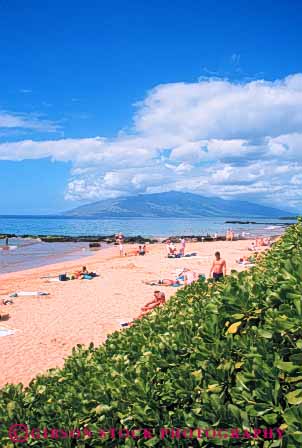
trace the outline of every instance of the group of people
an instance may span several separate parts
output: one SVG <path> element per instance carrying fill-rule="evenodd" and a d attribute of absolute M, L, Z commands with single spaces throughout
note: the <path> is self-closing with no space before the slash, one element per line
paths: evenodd
<path fill-rule="evenodd" d="M 119 247 L 119 253 L 121 257 L 126 256 L 137 256 L 135 255 L 143 256 L 147 253 L 147 249 L 145 244 L 143 245 L 139 245 L 137 249 L 131 250 L 126 253 L 124 250 L 124 236 L 121 232 L 115 235 L 115 241 L 116 243 Z"/>
<path fill-rule="evenodd" d="M 154 286 L 174 286 L 176 287 L 189 285 L 201 279 L 201 277 L 206 278 L 203 274 L 199 275 L 192 269 L 185 268 L 176 274 L 176 278 L 165 278 L 158 280 L 150 281 L 144 283 Z M 226 276 L 227 270 L 226 260 L 222 258 L 220 252 L 217 250 L 209 272 L 209 278 L 216 282 L 221 280 Z M 156 308 L 163 306 L 166 300 L 163 292 L 156 290 L 154 293 L 154 299 L 147 303 L 141 308 L 140 313 L 136 319 L 139 319 L 153 311 Z M 181 238 L 180 245 L 178 249 L 172 240 L 166 240 L 166 246 L 167 256 L 170 258 L 185 256 L 186 242 L 185 238 Z M 252 244 L 251 250 L 264 246 L 269 247 L 271 243 L 270 238 L 257 238 Z M 255 254 L 253 257 L 249 256 L 245 256 L 236 261 L 237 263 L 244 264 L 250 264 L 255 262 Z M 234 237 L 234 232 L 229 228 L 226 235 L 226 240 L 233 241 Z M 136 252 L 137 255 L 144 255 L 146 250 L 146 246 L 140 246 Z M 128 326 L 133 324 L 133 322 L 122 324 L 122 326 Z M 214 239 L 217 239 L 216 234 Z"/>
<path fill-rule="evenodd" d="M 263 247 L 270 247 L 271 243 L 271 242 L 270 238 L 256 238 L 256 240 L 252 242 L 249 248 L 247 248 L 251 251 L 255 251 L 256 252 L 260 250 L 262 250 Z"/>
<path fill-rule="evenodd" d="M 186 241 L 185 238 L 182 237 L 180 242 L 180 246 L 178 251 L 177 248 L 174 243 L 170 240 L 167 240 L 166 243 L 166 249 L 168 258 L 179 258 L 183 256 L 185 256 Z"/>
<path fill-rule="evenodd" d="M 147 253 L 147 249 L 146 245 L 139 245 L 137 249 L 130 250 L 120 255 L 123 256 L 143 256 Z"/>
<path fill-rule="evenodd" d="M 199 280 L 200 276 L 196 274 L 196 272 L 190 269 L 186 268 L 179 272 L 175 280 L 171 279 L 164 279 L 157 281 L 151 282 L 147 282 L 147 284 L 152 285 L 173 286 L 189 285 L 194 282 Z M 154 299 L 144 305 L 141 309 L 140 313 L 135 320 L 144 317 L 155 309 L 164 305 L 166 300 L 163 292 L 156 290 L 154 293 Z M 222 279 L 226 274 L 226 261 L 221 258 L 220 252 L 217 251 L 215 254 L 215 258 L 213 262 L 211 267 L 209 276 L 213 278 L 214 281 L 218 281 Z M 130 326 L 134 323 L 132 322 L 127 322 L 122 324 L 123 327 Z"/>

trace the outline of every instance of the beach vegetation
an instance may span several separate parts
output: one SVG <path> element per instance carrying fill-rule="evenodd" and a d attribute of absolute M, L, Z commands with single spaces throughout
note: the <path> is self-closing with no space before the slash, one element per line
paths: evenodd
<path fill-rule="evenodd" d="M 215 283 L 211 280 L 198 282 L 180 290 L 161 308 L 156 310 L 127 329 L 115 332 L 99 347 L 76 347 L 61 369 L 53 369 L 35 378 L 26 389 L 21 385 L 8 385 L 0 391 L 0 431 L 1 447 L 23 446 L 13 445 L 7 429 L 14 424 L 24 424 L 31 428 L 59 428 L 69 436 L 61 439 L 35 439 L 30 432 L 26 446 L 49 447 L 187 447 L 250 447 L 273 448 L 277 447 L 298 448 L 302 445 L 302 220 L 288 228 L 285 233 L 257 263 L 255 267 L 240 273 L 234 271 L 222 281 Z M 199 438 L 186 439 L 183 428 L 211 428 L 209 437 L 203 432 Z M 222 428 L 237 437 L 223 437 L 217 428 Z M 138 428 L 143 428 L 152 435 L 146 438 Z M 161 428 L 180 428 L 179 432 L 165 431 Z M 109 431 L 115 427 L 114 439 Z M 127 431 L 136 437 L 126 437 Z"/>

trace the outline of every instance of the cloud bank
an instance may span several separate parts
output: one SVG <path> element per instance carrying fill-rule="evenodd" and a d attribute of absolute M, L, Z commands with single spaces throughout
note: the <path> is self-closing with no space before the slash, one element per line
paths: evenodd
<path fill-rule="evenodd" d="M 159 85 L 149 92 L 143 101 L 137 104 L 133 120 L 133 129 L 129 133 L 120 132 L 113 140 L 102 137 L 40 141 L 27 140 L 0 144 L 0 160 L 19 160 L 49 157 L 58 161 L 72 161 L 73 166 L 66 192 L 66 198 L 86 201 L 131 194 L 177 190 L 188 191 L 227 198 L 247 199 L 288 209 L 302 206 L 302 74 L 298 74 L 270 82 L 261 80 L 243 83 L 235 83 L 227 80 L 209 79 L 194 83 L 176 83 Z"/>
<path fill-rule="evenodd" d="M 50 121 L 33 114 L 14 114 L 3 111 L 0 110 L 0 129 L 2 133 L 9 129 L 24 129 L 33 131 L 44 132 L 55 132 L 59 129 L 58 125 Z"/>

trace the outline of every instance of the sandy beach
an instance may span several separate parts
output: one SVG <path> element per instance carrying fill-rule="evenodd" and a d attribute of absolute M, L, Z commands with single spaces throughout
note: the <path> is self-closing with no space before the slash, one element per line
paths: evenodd
<path fill-rule="evenodd" d="M 137 316 L 142 305 L 151 300 L 155 289 L 162 289 L 168 298 L 176 292 L 176 288 L 147 286 L 143 281 L 165 278 L 175 278 L 175 272 L 183 267 L 187 267 L 208 275 L 214 253 L 218 250 L 226 260 L 228 273 L 232 269 L 243 270 L 243 266 L 236 263 L 236 259 L 248 254 L 249 239 L 231 242 L 187 243 L 187 252 L 199 252 L 197 257 L 174 259 L 166 259 L 166 249 L 164 244 L 149 245 L 149 252 L 146 256 L 118 257 L 118 246 L 96 252 L 94 255 L 74 261 L 66 262 L 0 276 L 0 301 L 9 294 L 18 291 L 47 291 L 49 296 L 33 297 L 16 297 L 12 305 L 0 305 L 1 310 L 9 312 L 11 318 L 0 322 L 0 327 L 16 330 L 15 334 L 0 338 L 0 388 L 7 383 L 22 383 L 26 385 L 38 374 L 44 372 L 48 369 L 62 366 L 66 357 L 71 353 L 71 349 L 77 344 L 87 345 L 91 342 L 97 345 L 102 343 L 108 334 L 121 328 L 119 322 Z M 97 272 L 101 276 L 90 280 L 76 280 L 64 282 L 51 282 L 40 277 L 75 271 L 83 265 L 87 265 L 88 270 Z M 135 246 L 127 246 L 126 251 Z"/>

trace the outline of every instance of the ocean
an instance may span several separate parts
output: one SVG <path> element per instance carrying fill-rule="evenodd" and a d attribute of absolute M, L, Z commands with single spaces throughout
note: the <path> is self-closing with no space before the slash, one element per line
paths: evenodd
<path fill-rule="evenodd" d="M 0 216 L 0 234 L 15 234 L 19 236 L 26 235 L 36 236 L 40 235 L 91 236 L 97 236 L 112 235 L 121 231 L 125 236 L 163 237 L 175 235 L 204 235 L 217 233 L 219 235 L 224 234 L 228 228 L 232 228 L 236 234 L 242 234 L 246 237 L 254 237 L 258 235 L 263 235 L 271 236 L 281 234 L 285 229 L 284 224 L 294 222 L 272 218 L 268 219 L 252 218 L 240 218 L 241 221 L 253 221 L 258 224 L 227 224 L 226 221 L 232 221 L 236 219 L 227 217 L 219 218 L 179 218 L 175 219 L 161 218 L 93 219 L 56 218 L 44 217 L 14 217 Z M 95 253 L 89 249 L 88 243 L 44 243 L 34 239 L 16 238 L 18 239 L 10 239 L 9 244 L 14 246 L 12 250 L 0 250 L 0 274 L 36 267 L 57 262 L 70 260 Z M 5 240 L 0 240 L 0 248 L 5 244 Z"/>

